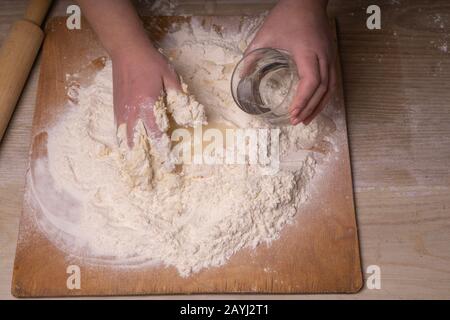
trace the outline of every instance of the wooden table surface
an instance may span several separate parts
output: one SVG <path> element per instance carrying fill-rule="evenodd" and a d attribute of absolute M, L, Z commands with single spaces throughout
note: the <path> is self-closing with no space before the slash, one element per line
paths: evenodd
<path fill-rule="evenodd" d="M 450 51 L 450 5 L 448 1 L 402 0 L 376 1 L 382 11 L 382 30 L 372 31 L 366 28 L 366 9 L 373 1 L 330 0 L 330 14 L 338 19 L 338 30 L 344 80 L 357 211 L 363 270 L 375 265 L 381 269 L 381 290 L 365 288 L 357 295 L 269 296 L 264 298 L 290 299 L 307 298 L 371 299 L 384 298 L 450 298 Z M 26 171 L 31 127 L 39 69 L 39 60 L 35 66 L 0 148 L 0 298 L 11 298 L 10 285 Z M 214 14 L 254 14 L 271 7 L 272 1 L 247 0 L 238 5 L 222 1 L 181 1 L 173 13 Z M 22 16 L 27 0 L 0 0 L 0 43 L 4 39 L 12 22 Z M 52 15 L 62 15 L 68 2 L 60 0 L 52 10 Z M 246 295 L 228 295 L 223 298 L 241 299 L 251 297 Z M 150 5 L 141 7 L 142 14 L 148 14 Z"/>

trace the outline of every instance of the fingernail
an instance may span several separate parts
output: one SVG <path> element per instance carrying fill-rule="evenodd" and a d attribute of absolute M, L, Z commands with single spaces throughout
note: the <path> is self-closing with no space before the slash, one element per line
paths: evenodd
<path fill-rule="evenodd" d="M 296 118 L 297 118 L 300 113 L 301 113 L 299 109 L 294 110 L 291 114 L 291 117 Z"/>

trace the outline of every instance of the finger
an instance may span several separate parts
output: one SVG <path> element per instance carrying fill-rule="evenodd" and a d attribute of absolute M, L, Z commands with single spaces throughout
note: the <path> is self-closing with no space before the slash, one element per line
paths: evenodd
<path fill-rule="evenodd" d="M 128 118 L 128 120 L 126 124 L 126 128 L 127 142 L 129 148 L 132 149 L 134 146 L 134 135 L 136 122 L 136 118 L 132 117 L 133 118 Z"/>
<path fill-rule="evenodd" d="M 320 82 L 314 93 L 311 98 L 308 102 L 304 109 L 301 110 L 294 118 L 294 123 L 297 124 L 305 119 L 314 112 L 314 111 L 319 105 L 327 91 L 328 87 L 329 77 L 329 69 L 328 62 L 323 59 L 319 59 L 320 77 Z"/>
<path fill-rule="evenodd" d="M 253 51 L 258 48 L 261 48 L 262 46 L 257 44 L 257 42 L 255 38 L 254 40 L 252 40 L 250 44 L 247 47 L 243 53 L 243 57 L 244 56 L 248 55 L 251 51 Z"/>
<path fill-rule="evenodd" d="M 124 134 L 127 141 L 127 145 L 131 148 L 133 147 L 134 129 L 136 123 L 137 115 L 136 108 L 126 105 L 121 107 L 120 104 L 114 104 L 114 114 L 115 120 L 116 136 L 117 134 L 119 145 L 121 140 L 119 132 L 119 128 L 123 125 L 125 125 L 125 130 Z"/>
<path fill-rule="evenodd" d="M 263 53 L 262 51 L 264 50 L 259 50 L 260 54 L 259 55 L 257 50 L 263 48 L 255 42 L 252 42 L 247 48 L 243 54 L 243 58 L 240 64 L 239 65 L 239 70 L 237 70 L 238 74 L 241 78 L 245 78 L 246 77 L 254 72 L 258 61 L 262 58 Z"/>
<path fill-rule="evenodd" d="M 303 122 L 305 125 L 309 125 L 314 118 L 323 111 L 324 108 L 326 107 L 332 96 L 336 91 L 337 78 L 336 69 L 334 65 L 330 68 L 329 75 L 329 79 L 328 90 L 326 94 L 322 100 L 319 107 L 315 109 L 313 113 L 304 120 Z"/>
<path fill-rule="evenodd" d="M 168 75 L 163 78 L 162 81 L 164 87 L 166 91 L 171 90 L 182 91 L 181 81 L 181 77 L 179 76 L 175 70 L 172 65 L 169 65 L 169 70 Z"/>
<path fill-rule="evenodd" d="M 150 99 L 141 105 L 139 117 L 143 122 L 146 131 L 148 136 L 152 139 L 157 139 L 161 137 L 163 133 L 159 127 L 157 123 L 154 107 L 155 102 L 154 99 Z"/>
<path fill-rule="evenodd" d="M 316 116 L 321 113 L 326 106 L 329 100 L 330 96 L 327 92 L 327 95 L 324 97 L 323 102 L 321 102 L 319 106 L 314 110 L 314 112 L 305 119 L 304 118 L 303 123 L 305 126 L 309 125 Z"/>
<path fill-rule="evenodd" d="M 320 70 L 318 61 L 316 56 L 309 56 L 305 57 L 301 57 L 295 60 L 298 67 L 299 78 L 300 78 L 293 100 L 289 108 L 291 117 L 291 119 L 295 119 L 300 112 L 300 111 L 304 109 L 313 95 L 320 83 Z"/>
<path fill-rule="evenodd" d="M 258 54 L 258 51 L 253 51 L 249 54 L 244 56 L 243 59 L 239 65 L 239 69 L 237 70 L 236 71 L 240 78 L 244 78 L 247 77 L 253 73 L 254 73 L 257 66 L 257 62 L 259 61 L 261 57 L 262 56 Z"/>
<path fill-rule="evenodd" d="M 303 122 L 305 126 L 309 125 L 314 118 L 323 111 L 323 110 L 326 106 L 329 100 L 330 96 L 328 93 L 324 98 L 323 100 L 320 104 L 314 111 L 314 112 L 305 119 L 304 118 Z"/>
<path fill-rule="evenodd" d="M 126 122 L 125 121 L 123 114 L 120 112 L 119 112 L 118 108 L 114 107 L 114 116 L 116 131 L 120 125 Z"/>
<path fill-rule="evenodd" d="M 123 104 L 119 96 L 115 91 L 114 93 L 113 101 L 114 111 L 114 116 L 116 131 L 117 133 L 117 130 L 121 124 L 126 123 L 126 118 L 124 112 Z M 113 87 L 119 87 L 114 82 Z"/>

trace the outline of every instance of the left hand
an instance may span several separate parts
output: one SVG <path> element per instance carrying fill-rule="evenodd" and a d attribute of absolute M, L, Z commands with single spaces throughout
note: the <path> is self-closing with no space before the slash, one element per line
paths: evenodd
<path fill-rule="evenodd" d="M 283 49 L 290 52 L 297 67 L 300 80 L 292 103 L 289 109 L 291 124 L 296 125 L 302 122 L 307 125 L 321 112 L 326 105 L 336 84 L 336 67 L 335 63 L 336 51 L 326 12 L 326 0 L 281 0 L 271 12 L 247 49 L 246 53 L 259 48 L 272 48 Z"/>
<path fill-rule="evenodd" d="M 162 133 L 157 125 L 153 107 L 156 102 L 165 91 L 173 89 L 181 92 L 181 87 L 178 76 L 175 71 L 163 55 L 150 45 L 140 48 L 136 47 L 131 50 L 119 51 L 112 55 L 113 69 L 114 105 L 114 111 L 117 128 L 122 124 L 127 124 L 127 139 L 128 145 L 131 149 L 134 144 L 133 139 L 135 126 L 140 119 L 143 123 L 150 139 L 161 139 Z"/>

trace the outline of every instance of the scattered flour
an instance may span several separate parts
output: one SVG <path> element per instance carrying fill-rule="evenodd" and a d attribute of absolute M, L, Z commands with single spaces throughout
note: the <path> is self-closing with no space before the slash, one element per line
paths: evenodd
<path fill-rule="evenodd" d="M 173 171 L 162 170 L 161 161 L 141 122 L 136 126 L 133 149 L 129 151 L 126 142 L 126 128 L 120 127 L 116 136 L 114 124 L 111 63 L 107 62 L 103 70 L 99 71 L 91 86 L 76 88 L 77 102 L 68 104 L 65 113 L 48 132 L 47 148 L 48 155 L 39 160 L 32 173 L 34 196 L 39 204 L 38 222 L 43 230 L 56 245 L 70 253 L 98 263 L 110 263 L 127 266 L 144 263 L 160 263 L 177 268 L 183 277 L 203 268 L 222 265 L 238 250 L 270 242 L 278 238 L 284 226 L 290 223 L 308 197 L 308 184 L 315 174 L 318 165 L 315 154 L 308 149 L 329 136 L 332 126 L 322 119 L 315 120 L 311 125 L 281 128 L 281 151 L 283 157 L 303 151 L 303 155 L 295 159 L 295 168 L 283 168 L 275 175 L 263 175 L 258 167 L 251 165 L 205 165 L 183 164 L 182 169 Z M 267 126 L 261 121 L 242 112 L 233 102 L 229 87 L 233 68 L 260 23 L 259 19 L 242 21 L 238 33 L 209 27 L 194 19 L 190 24 L 182 24 L 167 36 L 162 47 L 188 85 L 183 85 L 183 93 L 169 92 L 156 103 L 154 110 L 158 125 L 168 139 L 167 133 L 170 128 L 169 115 L 181 126 L 193 126 L 205 124 L 206 120 L 242 128 Z"/>
<path fill-rule="evenodd" d="M 448 46 L 447 42 L 442 42 L 442 44 L 438 46 L 438 48 L 441 52 L 446 53 L 448 52 Z"/>
<path fill-rule="evenodd" d="M 155 151 L 154 156 L 158 159 L 165 169 L 172 171 L 175 169 L 175 165 L 178 161 L 176 157 L 171 152 L 171 142 L 167 132 L 170 128 L 169 119 L 169 113 L 177 124 L 182 127 L 190 127 L 194 128 L 198 126 L 206 125 L 207 123 L 204 106 L 195 100 L 194 96 L 189 94 L 187 85 L 181 79 L 182 93 L 175 90 L 168 90 L 167 94 L 163 91 L 159 98 L 153 106 L 153 112 L 156 124 L 162 134 L 157 136 L 154 133 L 146 131 L 142 123 L 139 123 L 137 132 L 143 133 L 144 137 L 147 135 L 152 138 L 149 141 Z M 120 141 L 126 141 L 126 125 L 124 124 L 119 127 L 118 137 Z"/>
<path fill-rule="evenodd" d="M 202 125 L 207 124 L 205 113 L 204 106 L 195 100 L 194 96 L 189 95 L 187 85 L 182 81 L 182 93 L 174 90 L 169 90 L 167 94 L 166 100 L 168 111 L 172 116 L 174 120 L 178 125 L 185 126 L 194 127 L 198 125 Z"/>

